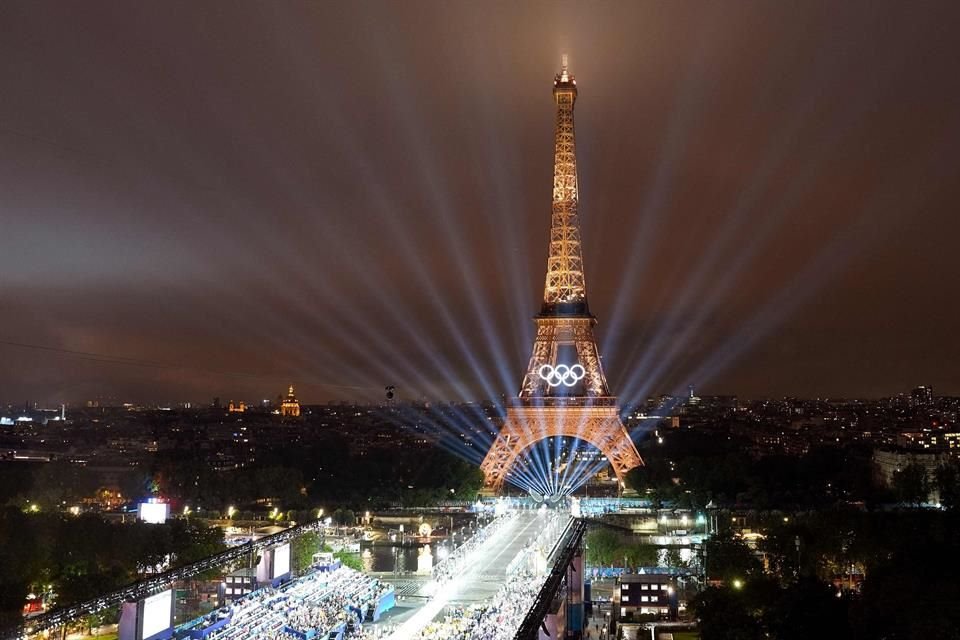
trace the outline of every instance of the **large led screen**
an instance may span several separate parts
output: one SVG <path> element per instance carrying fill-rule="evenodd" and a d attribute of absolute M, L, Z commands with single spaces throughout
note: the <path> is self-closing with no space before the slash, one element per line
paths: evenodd
<path fill-rule="evenodd" d="M 273 576 L 271 577 L 276 578 L 290 572 L 290 544 L 284 544 L 274 549 Z"/>
<path fill-rule="evenodd" d="M 161 524 L 167 521 L 169 510 L 169 505 L 165 503 L 144 502 L 139 504 L 138 509 L 138 516 L 140 520 L 149 523 Z"/>
<path fill-rule="evenodd" d="M 143 622 L 141 638 L 149 638 L 170 628 L 172 611 L 172 590 L 168 590 L 147 598 L 143 601 L 142 618 Z"/>

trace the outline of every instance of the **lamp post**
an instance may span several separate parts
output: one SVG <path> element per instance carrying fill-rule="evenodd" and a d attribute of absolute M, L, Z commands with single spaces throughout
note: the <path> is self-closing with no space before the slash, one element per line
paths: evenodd
<path fill-rule="evenodd" d="M 394 578 L 398 577 L 398 565 L 399 551 L 397 547 L 393 545 L 394 565 Z"/>
<path fill-rule="evenodd" d="M 797 576 L 799 579 L 801 572 L 801 540 L 798 534 L 795 538 L 795 544 L 797 555 Z"/>

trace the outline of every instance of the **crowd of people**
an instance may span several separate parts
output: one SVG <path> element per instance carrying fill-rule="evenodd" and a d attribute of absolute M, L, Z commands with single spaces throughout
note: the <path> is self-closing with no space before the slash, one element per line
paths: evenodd
<path fill-rule="evenodd" d="M 312 588 L 312 581 L 301 581 L 286 591 L 296 604 L 286 611 L 286 629 L 308 636 L 324 637 L 332 629 L 343 628 L 351 631 L 360 629 L 365 618 L 372 614 L 379 600 L 391 587 L 375 578 L 370 578 L 358 572 L 342 568 L 332 573 L 324 589 L 319 591 Z"/>
<path fill-rule="evenodd" d="M 493 599 L 483 604 L 471 606 L 467 608 L 454 608 L 440 621 L 435 621 L 423 629 L 418 640 L 510 640 L 515 637 L 516 632 L 528 611 L 540 587 L 540 583 L 529 572 L 510 577 Z"/>
<path fill-rule="evenodd" d="M 251 640 L 264 638 L 270 640 L 302 640 L 306 638 L 328 638 L 331 631 L 344 630 L 349 635 L 360 634 L 365 617 L 372 613 L 380 599 L 392 589 L 390 585 L 346 567 L 341 567 L 331 572 L 313 572 L 277 589 L 267 587 L 259 590 L 234 603 L 230 609 L 218 613 L 220 618 L 229 617 L 229 623 L 207 635 L 207 640 Z"/>
<path fill-rule="evenodd" d="M 363 621 L 371 615 L 378 602 L 394 587 L 344 566 L 330 572 L 314 572 L 277 589 L 267 588 L 261 589 L 235 603 L 230 609 L 218 612 L 219 619 L 230 617 L 227 625 L 209 634 L 206 640 L 300 640 L 338 637 L 361 640 L 380 640 L 396 629 L 390 624 L 364 628 Z M 431 622 L 417 635 L 417 640 L 505 640 L 513 638 L 541 588 L 549 557 L 569 518 L 556 512 L 543 512 L 535 534 L 507 565 L 507 580 L 494 596 L 485 602 L 467 607 L 449 607 L 441 619 Z M 487 542 L 516 516 L 507 513 L 481 529 L 442 562 L 434 566 L 433 581 L 443 584 L 471 569 L 474 552 Z"/>

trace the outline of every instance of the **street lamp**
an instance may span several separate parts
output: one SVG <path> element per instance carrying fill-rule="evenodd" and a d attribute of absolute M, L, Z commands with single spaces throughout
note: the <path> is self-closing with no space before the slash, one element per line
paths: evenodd
<path fill-rule="evenodd" d="M 234 515 L 236 512 L 236 508 L 233 506 L 229 506 L 227 511 L 227 515 L 228 519 L 232 519 Z"/>

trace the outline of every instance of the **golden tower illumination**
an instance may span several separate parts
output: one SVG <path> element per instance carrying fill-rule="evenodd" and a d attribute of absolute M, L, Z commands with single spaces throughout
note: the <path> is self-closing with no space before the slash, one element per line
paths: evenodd
<path fill-rule="evenodd" d="M 596 321 L 588 306 L 581 248 L 574 120 L 574 106 L 577 95 L 577 87 L 564 55 L 560 73 L 555 77 L 553 91 L 556 107 L 554 174 L 549 252 L 542 309 L 535 319 L 537 330 L 533 350 L 518 397 L 508 406 L 505 421 L 493 445 L 481 465 L 487 494 L 499 492 L 518 459 L 527 449 L 543 439 L 554 437 L 576 437 L 597 447 L 611 464 L 622 488 L 626 471 L 644 463 L 620 420 L 617 399 L 611 395 L 603 372 L 593 331 Z"/>

